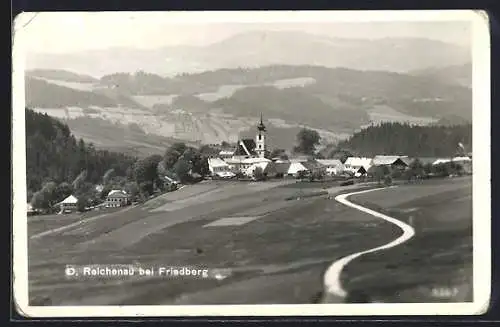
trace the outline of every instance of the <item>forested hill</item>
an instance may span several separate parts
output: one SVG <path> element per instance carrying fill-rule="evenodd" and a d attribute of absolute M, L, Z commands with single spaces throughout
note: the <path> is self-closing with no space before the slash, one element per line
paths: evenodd
<path fill-rule="evenodd" d="M 452 156 L 457 154 L 460 150 L 458 144 L 462 143 L 465 149 L 461 151 L 472 152 L 472 124 L 468 124 L 451 126 L 413 126 L 408 124 L 394 123 L 382 123 L 382 124 L 368 127 L 356 133 L 346 140 L 341 142 L 337 145 L 337 149 L 344 149 L 361 156 L 388 155 L 429 156 L 429 157 L 440 156 Z"/>
<path fill-rule="evenodd" d="M 51 181 L 58 183 L 66 182 L 71 183 L 81 174 L 85 171 L 84 181 L 89 183 L 96 184 L 100 183 L 104 174 L 110 169 L 114 169 L 114 173 L 119 176 L 125 176 L 136 159 L 128 155 L 101 150 L 96 150 L 91 144 L 87 144 L 82 140 L 77 140 L 71 133 L 68 126 L 44 114 L 36 113 L 30 109 L 26 109 L 26 148 L 27 182 L 28 195 L 41 189 L 46 182 Z"/>

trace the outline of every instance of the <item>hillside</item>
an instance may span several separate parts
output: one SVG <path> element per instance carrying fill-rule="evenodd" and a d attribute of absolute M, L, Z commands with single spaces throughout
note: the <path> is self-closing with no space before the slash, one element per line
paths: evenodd
<path fill-rule="evenodd" d="M 34 70 L 30 70 L 26 72 L 27 76 L 61 81 L 81 83 L 94 83 L 98 81 L 98 79 L 89 75 L 80 74 L 64 70 L 58 69 L 36 69 Z"/>
<path fill-rule="evenodd" d="M 61 81 L 27 78 L 27 103 L 41 112 L 63 119 L 87 118 L 104 120 L 112 124 L 126 125 L 135 122 L 146 134 L 195 142 L 210 143 L 231 142 L 236 140 L 242 132 L 253 129 L 261 112 L 264 116 L 268 125 L 278 131 L 276 139 L 285 140 L 291 130 L 304 126 L 318 130 L 322 136 L 324 144 L 338 141 L 360 128 L 373 123 L 388 122 L 406 122 L 422 125 L 433 124 L 439 121 L 455 120 L 471 121 L 472 111 L 472 90 L 458 85 L 442 83 L 429 76 L 418 76 L 378 71 L 360 71 L 342 68 L 330 68 L 314 66 L 293 66 L 277 65 L 250 69 L 224 69 L 194 74 L 184 74 L 169 78 L 142 72 L 134 74 L 118 73 L 103 77 L 96 83 L 81 83 L 74 88 L 58 85 Z M 111 133 L 106 137 L 106 128 L 98 122 L 93 129 L 78 125 L 71 127 L 75 133 L 96 143 L 130 149 L 131 145 L 120 133 Z M 133 142 L 150 143 L 146 138 L 137 134 Z M 294 139 L 280 144 L 293 146 Z"/>
<path fill-rule="evenodd" d="M 346 140 L 341 142 L 335 147 L 338 149 L 344 149 L 361 156 L 388 155 L 401 155 L 431 157 L 445 156 L 446 157 L 456 155 L 459 143 L 463 144 L 467 152 L 472 152 L 472 125 L 440 126 L 412 126 L 408 124 L 390 123 L 384 123 L 379 125 L 366 128 L 356 133 Z"/>
<path fill-rule="evenodd" d="M 130 48 L 113 48 L 60 55 L 54 54 L 28 54 L 27 63 L 29 69 L 64 69 L 98 77 L 118 72 L 135 72 L 140 70 L 165 76 L 171 76 L 186 72 L 192 73 L 224 68 L 255 67 L 278 64 L 295 65 L 311 64 L 328 67 L 343 67 L 362 70 L 383 70 L 397 72 L 405 72 L 435 66 L 442 67 L 470 62 L 471 56 L 468 48 L 429 39 L 415 38 L 388 38 L 369 40 L 334 38 L 297 31 L 252 31 L 238 34 L 216 43 L 205 46 L 171 46 L 150 50 Z"/>
<path fill-rule="evenodd" d="M 76 138 L 71 132 L 68 126 L 51 117 L 26 109 L 26 148 L 27 182 L 28 194 L 38 191 L 48 181 L 53 181 L 58 184 L 62 182 L 72 182 L 82 171 L 87 170 L 86 182 L 99 183 L 107 170 L 113 168 L 117 175 L 125 176 L 128 168 L 137 160 L 133 157 L 118 153 L 95 149 L 94 146 Z"/>
<path fill-rule="evenodd" d="M 412 71 L 411 74 L 415 76 L 425 76 L 436 80 L 441 83 L 450 84 L 454 84 L 472 88 L 472 64 L 470 63 L 460 65 L 455 65 L 444 67 L 435 67 Z"/>
<path fill-rule="evenodd" d="M 80 90 L 73 88 L 55 84 L 43 79 L 26 77 L 25 81 L 26 99 L 26 105 L 29 107 L 54 108 L 76 107 L 85 108 L 93 106 L 105 107 L 128 106 L 135 108 L 142 107 L 130 98 L 126 96 L 118 94 L 114 96 L 105 95 L 95 91 L 90 91 Z"/>

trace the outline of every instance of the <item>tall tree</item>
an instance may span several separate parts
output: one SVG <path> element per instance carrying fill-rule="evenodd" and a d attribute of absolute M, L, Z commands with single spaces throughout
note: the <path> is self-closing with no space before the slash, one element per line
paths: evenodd
<path fill-rule="evenodd" d="M 319 134 L 317 131 L 305 128 L 302 128 L 297 135 L 297 141 L 298 145 L 294 148 L 294 152 L 309 155 L 315 154 L 314 153 L 317 145 L 319 145 L 321 139 Z"/>

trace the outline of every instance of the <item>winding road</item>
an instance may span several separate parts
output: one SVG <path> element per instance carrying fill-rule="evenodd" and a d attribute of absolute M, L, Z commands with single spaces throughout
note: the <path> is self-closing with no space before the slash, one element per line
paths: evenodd
<path fill-rule="evenodd" d="M 378 188 L 337 195 L 335 200 L 345 205 L 371 215 L 389 222 L 398 226 L 404 233 L 396 239 L 384 245 L 351 254 L 336 261 L 328 268 L 324 276 L 325 292 L 323 299 L 324 303 L 340 302 L 347 296 L 347 292 L 343 288 L 341 284 L 340 277 L 341 273 L 345 266 L 355 259 L 365 254 L 376 252 L 382 250 L 391 248 L 401 244 L 407 241 L 415 235 L 415 231 L 413 227 L 397 219 L 359 205 L 353 203 L 346 199 L 350 196 L 380 190 L 386 188 Z"/>

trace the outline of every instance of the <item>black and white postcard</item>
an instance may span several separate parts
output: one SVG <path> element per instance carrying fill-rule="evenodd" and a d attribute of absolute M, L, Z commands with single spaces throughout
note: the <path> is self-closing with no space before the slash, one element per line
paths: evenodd
<path fill-rule="evenodd" d="M 13 34 L 13 272 L 15 304 L 20 314 L 31 317 L 209 316 L 478 315 L 488 310 L 491 284 L 490 205 L 490 61 L 488 16 L 482 11 L 462 10 L 454 11 L 320 11 L 164 12 L 26 12 L 16 17 Z"/>

